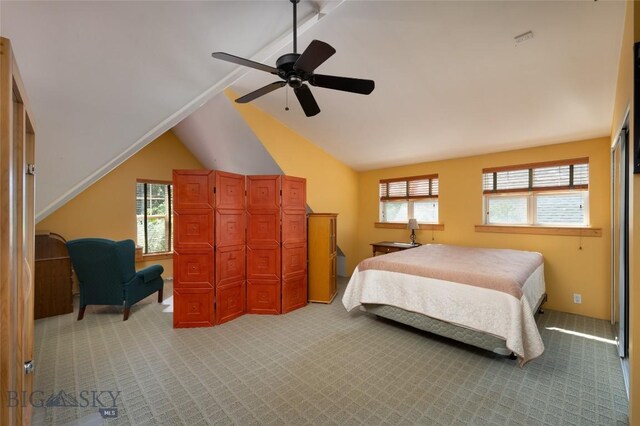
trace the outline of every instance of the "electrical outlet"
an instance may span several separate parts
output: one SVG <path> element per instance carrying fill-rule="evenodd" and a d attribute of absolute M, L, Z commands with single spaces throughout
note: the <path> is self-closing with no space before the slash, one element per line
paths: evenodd
<path fill-rule="evenodd" d="M 573 296 L 573 303 L 576 304 L 581 304 L 582 300 L 581 299 L 581 294 L 574 293 Z"/>

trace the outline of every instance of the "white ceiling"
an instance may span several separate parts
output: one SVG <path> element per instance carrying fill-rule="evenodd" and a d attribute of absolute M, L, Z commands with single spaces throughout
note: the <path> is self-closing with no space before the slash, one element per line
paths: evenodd
<path fill-rule="evenodd" d="M 295 108 L 284 112 L 285 93 L 282 89 L 257 100 L 256 105 L 357 170 L 362 170 L 603 136 L 610 134 L 625 6 L 625 2 L 561 1 L 408 1 L 347 1 L 326 20 L 321 21 L 300 38 L 300 51 L 314 38 L 330 43 L 338 52 L 317 69 L 317 73 L 374 79 L 377 85 L 369 97 L 312 87 L 322 113 L 306 119 L 290 90 L 289 97 Z M 258 71 L 254 71 L 231 87 L 239 94 L 244 94 L 272 81 L 274 76 Z M 534 38 L 516 46 L 514 36 L 533 30 Z"/>
<path fill-rule="evenodd" d="M 469 1 L 379 1 L 301 1 L 298 18 L 305 31 L 299 36 L 299 51 L 315 38 L 335 46 L 337 53 L 318 69 L 319 73 L 375 79 L 377 89 L 369 96 L 312 88 L 322 111 L 317 117 L 306 118 L 290 92 L 290 112 L 284 112 L 284 88 L 259 99 L 255 104 L 356 170 L 362 170 L 606 135 L 610 132 L 625 5 L 623 1 Z M 211 51 L 223 51 L 274 65 L 280 47 L 288 43 L 291 24 L 291 4 L 285 0 L 272 1 L 150 2 L 0 2 L 0 34 L 11 39 L 36 117 L 38 177 L 37 212 L 40 219 L 208 101 L 243 73 L 247 75 L 230 86 L 241 95 L 275 80 L 271 75 L 211 59 Z M 221 120 L 207 121 L 202 114 L 191 134 L 219 133 Z M 532 29 L 535 38 L 516 47 L 513 37 Z M 215 155 L 209 146 L 190 147 L 196 155 Z M 202 144 L 212 144 L 211 138 L 200 138 Z M 322 9 L 328 16 L 313 14 Z"/>

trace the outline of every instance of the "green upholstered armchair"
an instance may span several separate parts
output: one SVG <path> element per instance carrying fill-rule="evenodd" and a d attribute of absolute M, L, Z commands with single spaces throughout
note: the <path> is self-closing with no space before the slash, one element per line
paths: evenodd
<path fill-rule="evenodd" d="M 136 272 L 135 267 L 135 245 L 132 240 L 116 241 L 97 238 L 85 238 L 68 241 L 67 245 L 70 257 L 80 285 L 80 299 L 78 320 L 82 319 L 87 305 L 124 305 L 124 322 L 128 319 L 131 306 L 158 290 L 158 303 L 162 303 L 163 283 L 161 275 L 164 270 L 161 265 L 153 265 Z"/>

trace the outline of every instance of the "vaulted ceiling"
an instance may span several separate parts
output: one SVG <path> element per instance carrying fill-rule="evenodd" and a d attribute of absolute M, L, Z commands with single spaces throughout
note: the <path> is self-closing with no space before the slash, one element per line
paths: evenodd
<path fill-rule="evenodd" d="M 285 111 L 285 88 L 258 99 L 256 105 L 356 170 L 360 170 L 602 136 L 610 133 L 625 4 L 619 1 L 469 1 L 302 1 L 299 6 L 299 51 L 315 38 L 331 44 L 338 52 L 317 70 L 321 73 L 374 79 L 377 87 L 369 97 L 312 87 L 322 113 L 312 118 L 305 117 L 289 88 L 289 111 Z M 228 86 L 241 95 L 276 80 L 272 75 L 212 59 L 212 51 L 223 51 L 273 65 L 279 55 L 291 51 L 291 4 L 285 0 L 270 1 L 152 2 L 0 2 L 0 33 L 11 39 L 36 118 L 38 178 L 37 212 L 40 219 L 158 136 L 198 110 Z M 217 150 L 210 146 L 234 139 L 204 137 L 230 121 L 218 118 L 221 97 L 180 125 L 181 137 L 203 164 L 212 164 Z M 517 45 L 513 37 L 532 30 L 534 38 Z"/>

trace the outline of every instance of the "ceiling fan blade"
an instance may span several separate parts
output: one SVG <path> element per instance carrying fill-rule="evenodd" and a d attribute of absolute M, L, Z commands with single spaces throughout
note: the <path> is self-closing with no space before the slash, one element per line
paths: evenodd
<path fill-rule="evenodd" d="M 315 100 L 315 99 L 307 85 L 303 85 L 298 88 L 295 88 L 294 91 L 307 117 L 316 116 L 320 111 L 320 109 Z"/>
<path fill-rule="evenodd" d="M 226 53 L 222 52 L 213 52 L 212 57 L 217 59 L 222 60 L 249 67 L 274 74 L 278 75 L 278 69 L 256 62 L 243 58 Z"/>
<path fill-rule="evenodd" d="M 367 95 L 371 93 L 375 88 L 375 84 L 373 80 L 369 80 L 352 78 L 326 75 L 321 75 L 317 74 L 312 76 L 309 82 L 311 85 L 325 88 L 343 91 Z"/>
<path fill-rule="evenodd" d="M 286 85 L 286 82 L 282 81 L 278 81 L 280 82 L 275 82 L 265 86 L 241 97 L 235 100 L 235 102 L 240 103 L 247 103 L 262 96 Z"/>
<path fill-rule="evenodd" d="M 307 73 L 311 73 L 331 56 L 336 53 L 336 50 L 327 43 L 317 40 L 313 40 L 297 60 L 293 66 L 294 70 L 300 70 Z"/>

